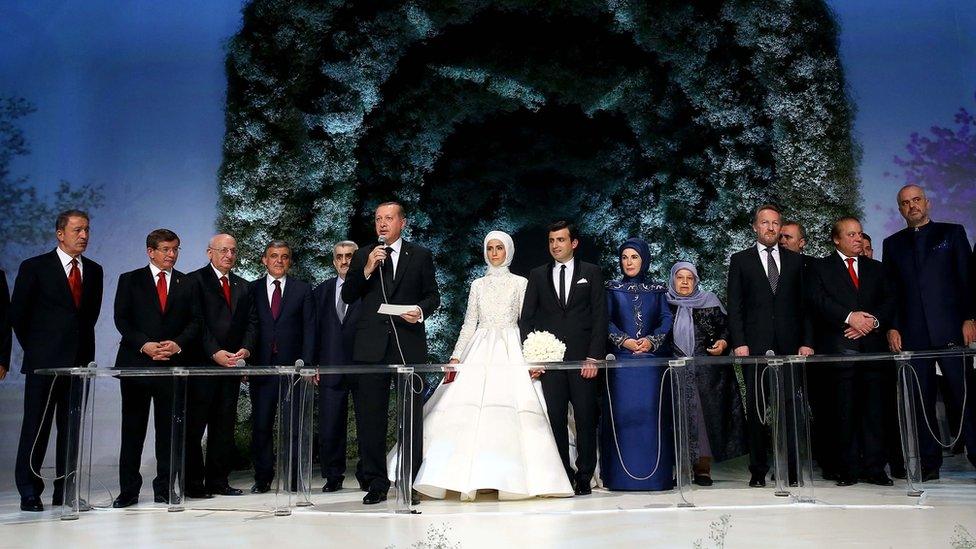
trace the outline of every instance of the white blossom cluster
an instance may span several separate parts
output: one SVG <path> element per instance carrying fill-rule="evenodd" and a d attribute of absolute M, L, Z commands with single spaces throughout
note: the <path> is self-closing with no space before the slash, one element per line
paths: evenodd
<path fill-rule="evenodd" d="M 534 331 L 529 333 L 523 345 L 523 355 L 526 361 L 532 363 L 555 362 L 562 362 L 566 351 L 566 345 L 551 333 L 547 331 Z"/>

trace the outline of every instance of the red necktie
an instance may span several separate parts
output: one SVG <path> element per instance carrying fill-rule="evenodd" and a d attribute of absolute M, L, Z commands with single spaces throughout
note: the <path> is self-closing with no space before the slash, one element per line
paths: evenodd
<path fill-rule="evenodd" d="M 280 280 L 273 280 L 274 289 L 272 293 L 270 306 L 272 315 L 276 321 L 280 315 L 281 304 L 282 296 Z"/>
<path fill-rule="evenodd" d="M 166 312 L 167 297 L 166 274 L 164 271 L 160 271 L 157 276 L 158 278 L 156 286 L 161 312 Z"/>
<path fill-rule="evenodd" d="M 78 260 L 74 257 L 71 261 L 71 268 L 68 277 L 69 286 L 76 308 L 80 308 L 82 299 L 82 280 L 80 271 L 78 267 Z"/>
<path fill-rule="evenodd" d="M 223 294 L 226 302 L 229 308 L 231 305 L 231 293 L 230 286 L 228 281 L 228 277 L 225 275 L 220 278 Z"/>
<path fill-rule="evenodd" d="M 855 258 L 846 258 L 846 262 L 848 263 L 848 271 L 854 285 L 856 289 L 859 289 L 859 280 L 856 272 L 854 266 Z"/>

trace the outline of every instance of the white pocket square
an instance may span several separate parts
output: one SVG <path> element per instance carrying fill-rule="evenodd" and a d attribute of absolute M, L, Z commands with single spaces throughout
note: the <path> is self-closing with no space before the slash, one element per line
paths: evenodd
<path fill-rule="evenodd" d="M 588 283 L 588 280 L 584 278 L 582 278 L 578 280 L 577 283 L 578 284 Z"/>

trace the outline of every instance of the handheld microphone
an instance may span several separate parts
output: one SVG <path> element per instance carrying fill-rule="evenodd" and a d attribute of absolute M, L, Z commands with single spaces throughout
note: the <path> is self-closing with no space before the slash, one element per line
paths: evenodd
<path fill-rule="evenodd" d="M 378 235 L 378 243 L 385 246 L 386 242 L 386 237 L 382 235 Z M 385 259 L 379 262 L 381 266 L 385 263 Z"/>

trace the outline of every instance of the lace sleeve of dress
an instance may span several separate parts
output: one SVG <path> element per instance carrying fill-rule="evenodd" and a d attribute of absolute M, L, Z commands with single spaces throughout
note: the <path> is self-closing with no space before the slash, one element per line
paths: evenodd
<path fill-rule="evenodd" d="M 479 304 L 480 284 L 479 279 L 472 282 L 469 293 L 467 307 L 463 323 L 454 349 L 451 356 L 452 359 L 460 359 L 467 345 L 471 339 L 477 328 L 479 312 Z"/>

